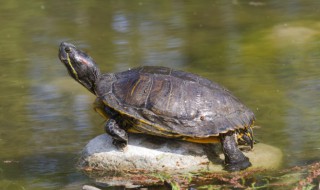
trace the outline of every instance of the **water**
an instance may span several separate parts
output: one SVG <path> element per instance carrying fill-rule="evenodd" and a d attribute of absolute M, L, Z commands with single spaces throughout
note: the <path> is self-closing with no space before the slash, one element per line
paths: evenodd
<path fill-rule="evenodd" d="M 301 1 L 175 1 L 49 1 L 31 0 L 33 1 L 2 1 L 0 8 L 0 66 L 0 91 L 0 189 L 80 189 L 82 185 L 90 183 L 88 179 L 75 169 L 78 154 L 88 141 L 103 132 L 102 126 L 103 121 L 92 109 L 93 96 L 69 77 L 64 66 L 60 63 L 57 57 L 58 47 L 61 41 L 72 42 L 89 53 L 97 62 L 102 70 L 108 72 L 122 71 L 139 65 L 160 65 L 193 72 L 220 83 L 228 88 L 255 112 L 259 128 L 255 130 L 256 138 L 263 142 L 281 148 L 285 155 L 283 167 L 303 165 L 320 160 L 320 66 L 320 24 L 319 20 L 320 2 L 315 0 Z"/>

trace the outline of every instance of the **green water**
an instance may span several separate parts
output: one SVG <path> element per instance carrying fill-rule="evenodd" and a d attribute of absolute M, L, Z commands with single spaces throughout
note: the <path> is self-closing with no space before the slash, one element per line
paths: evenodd
<path fill-rule="evenodd" d="M 103 71 L 110 72 L 120 71 L 140 65 L 160 65 L 193 72 L 220 83 L 228 88 L 255 112 L 259 128 L 255 129 L 256 138 L 263 142 L 281 148 L 285 155 L 283 167 L 289 167 L 311 163 L 320 160 L 320 6 L 319 0 L 297 1 L 244 1 L 240 0 L 226 1 L 165 1 L 89 1 L 85 0 L 63 1 L 45 1 L 35 0 L 29 1 L 3 0 L 0 7 L 0 81 L 0 189 L 80 189 L 82 185 L 91 183 L 89 179 L 75 169 L 78 154 L 89 140 L 102 133 L 103 120 L 92 110 L 91 102 L 95 99 L 92 95 L 68 76 L 65 68 L 59 61 L 57 55 L 58 47 L 61 41 L 72 42 L 90 54 L 97 62 Z"/>

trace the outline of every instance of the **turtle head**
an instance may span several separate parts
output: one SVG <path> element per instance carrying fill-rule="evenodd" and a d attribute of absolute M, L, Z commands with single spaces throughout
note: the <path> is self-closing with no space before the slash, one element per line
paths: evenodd
<path fill-rule="evenodd" d="M 95 89 L 95 83 L 98 78 L 100 74 L 100 72 L 98 68 L 92 58 L 85 53 L 80 50 L 79 50 L 72 44 L 64 42 L 62 42 L 59 49 L 59 58 L 61 61 L 66 67 L 70 76 L 85 87 L 91 92 L 95 95 L 94 87 Z"/>

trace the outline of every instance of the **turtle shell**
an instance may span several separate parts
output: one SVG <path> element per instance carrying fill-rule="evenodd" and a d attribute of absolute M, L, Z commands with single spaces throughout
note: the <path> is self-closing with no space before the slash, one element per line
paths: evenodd
<path fill-rule="evenodd" d="M 131 131 L 167 137 L 180 137 L 207 138 L 238 129 L 249 127 L 253 124 L 254 118 L 254 114 L 234 96 L 228 90 L 216 83 L 197 75 L 164 67 L 145 66 L 118 73 L 106 74 L 101 75 L 96 85 L 96 93 L 98 97 L 105 105 L 105 110 L 112 115 L 117 115 L 117 120 L 122 123 L 121 126 Z"/>

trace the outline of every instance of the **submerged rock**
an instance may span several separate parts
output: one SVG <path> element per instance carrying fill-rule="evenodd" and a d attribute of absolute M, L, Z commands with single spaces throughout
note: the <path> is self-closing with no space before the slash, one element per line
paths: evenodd
<path fill-rule="evenodd" d="M 220 149 L 220 145 L 209 145 L 199 144 L 171 139 L 160 138 L 142 134 L 130 134 L 129 144 L 124 152 L 117 150 L 113 144 L 110 136 L 103 134 L 91 140 L 86 146 L 82 153 L 79 164 L 80 169 L 86 171 L 86 173 L 100 182 L 115 186 L 121 185 L 128 186 L 137 185 L 160 184 L 163 182 L 163 176 L 182 175 L 186 175 L 191 173 L 208 172 L 224 172 L 223 165 L 224 156 Z M 259 143 L 255 145 L 253 151 L 243 152 L 250 160 L 253 166 L 249 169 L 275 169 L 279 167 L 282 159 L 282 154 L 280 150 L 269 145 Z"/>

